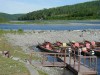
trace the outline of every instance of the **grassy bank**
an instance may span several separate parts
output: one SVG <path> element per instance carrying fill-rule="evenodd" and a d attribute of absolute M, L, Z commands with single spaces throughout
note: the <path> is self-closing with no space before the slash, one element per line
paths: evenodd
<path fill-rule="evenodd" d="M 29 21 L 15 21 L 3 22 L 0 24 L 66 24 L 70 21 L 68 20 L 31 20 Z"/>
<path fill-rule="evenodd" d="M 24 64 L 18 61 L 13 60 L 10 58 L 6 58 L 1 55 L 0 56 L 0 75 L 30 75 L 29 71 L 27 69 L 24 65 Z M 28 57 L 28 55 L 21 51 L 23 50 L 21 48 L 17 46 L 12 46 L 9 42 L 8 44 L 7 38 L 4 37 L 4 34 L 11 33 L 16 33 L 12 31 L 8 31 L 0 30 L 0 51 L 10 51 L 10 55 L 13 57 L 17 57 L 21 59 L 29 58 Z"/>
<path fill-rule="evenodd" d="M 15 21 L 3 22 L 0 24 L 42 24 L 40 25 L 44 24 L 46 25 L 47 24 L 64 24 L 75 23 L 88 22 L 100 22 L 99 18 L 98 20 L 34 20 L 26 21 L 28 20 L 24 21 Z"/>
<path fill-rule="evenodd" d="M 20 29 L 16 30 L 0 30 L 0 36 L 8 33 L 15 34 L 24 34 L 24 30 Z"/>
<path fill-rule="evenodd" d="M 15 31 L 11 30 L 0 30 L 0 51 L 10 51 L 11 58 L 7 58 L 2 56 L 2 54 L 0 54 L 0 75 L 30 75 L 29 70 L 25 67 L 24 63 L 23 63 L 19 61 L 20 60 L 24 62 L 25 62 L 25 59 L 29 59 L 30 54 L 25 53 L 20 46 L 16 46 L 11 44 L 12 43 L 9 43 L 7 39 L 9 39 L 3 35 L 5 35 L 9 33 L 12 34 L 16 34 L 23 35 L 25 32 L 24 31 L 19 29 L 20 30 Z M 46 75 L 46 73 L 41 70 L 37 71 L 39 70 L 36 71 L 40 74 L 38 75 L 44 75 L 45 74 Z M 34 55 L 32 57 L 33 60 L 40 60 L 40 57 L 38 57 Z M 19 58 L 19 60 L 16 61 L 17 60 L 12 60 L 12 58 Z"/>
<path fill-rule="evenodd" d="M 1 56 L 0 54 L 0 75 L 30 75 L 29 71 L 27 69 L 24 65 L 23 63 L 16 61 L 13 60 L 9 58 L 9 59 Z"/>

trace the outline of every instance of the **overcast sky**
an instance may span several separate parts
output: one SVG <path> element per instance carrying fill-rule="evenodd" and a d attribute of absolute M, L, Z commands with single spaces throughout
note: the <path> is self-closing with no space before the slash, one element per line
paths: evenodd
<path fill-rule="evenodd" d="M 93 1 L 91 0 L 0 0 L 0 12 L 12 14 L 26 13 L 31 12 L 33 11 L 42 9 L 47 8 L 58 7 L 59 6 L 70 5 L 74 4 L 79 3 L 90 1 Z"/>

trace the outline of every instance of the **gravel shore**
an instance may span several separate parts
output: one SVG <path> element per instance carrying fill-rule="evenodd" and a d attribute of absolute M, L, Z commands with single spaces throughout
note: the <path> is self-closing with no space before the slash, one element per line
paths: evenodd
<path fill-rule="evenodd" d="M 37 45 L 39 43 L 43 43 L 44 41 L 48 41 L 52 43 L 58 41 L 63 42 L 66 43 L 64 42 L 68 43 L 70 41 L 68 40 L 73 41 L 83 41 L 85 39 L 90 41 L 94 41 L 92 40 L 96 41 L 100 41 L 100 30 L 89 30 L 79 31 L 81 30 L 73 31 L 66 31 L 68 30 L 64 31 L 51 31 L 47 30 L 49 31 L 27 31 L 26 33 L 22 34 L 6 34 L 5 36 L 7 37 L 8 41 L 14 45 L 17 45 L 23 47 L 23 51 L 24 50 L 28 47 L 30 46 Z"/>

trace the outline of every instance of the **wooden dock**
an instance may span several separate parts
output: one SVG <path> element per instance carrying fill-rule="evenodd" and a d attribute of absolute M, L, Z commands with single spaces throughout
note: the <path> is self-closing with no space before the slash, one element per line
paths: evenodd
<path fill-rule="evenodd" d="M 53 53 L 39 52 L 33 52 L 35 53 L 31 53 L 31 57 L 30 60 L 31 58 L 30 63 L 37 66 L 51 67 L 66 67 L 66 63 L 63 61 L 64 60 L 66 59 L 64 57 L 63 59 L 63 60 L 62 59 L 58 58 L 61 57 L 65 56 L 64 55 L 63 53 Z M 41 58 L 40 61 L 32 61 L 32 56 L 36 54 L 39 54 Z M 48 56 L 51 56 L 52 57 L 52 61 L 48 61 Z M 59 61 L 55 60 L 58 59 L 61 61 Z M 55 58 L 56 58 L 57 59 L 55 59 Z"/>
<path fill-rule="evenodd" d="M 30 64 L 37 66 L 52 67 L 65 67 L 72 71 L 72 73 L 73 71 L 75 75 L 97 75 L 97 57 L 95 56 L 78 56 L 74 54 L 72 54 L 68 57 L 66 57 L 66 53 L 48 53 L 42 52 L 39 52 L 35 53 L 31 53 L 30 60 Z M 33 54 L 37 54 L 42 55 L 40 57 L 42 58 L 41 61 L 32 61 L 32 55 L 35 55 Z M 54 61 L 48 61 L 47 55 L 48 57 L 48 55 L 54 57 L 52 58 L 57 58 L 61 59 L 60 63 L 59 61 L 55 61 L 55 59 L 52 60 Z M 88 65 L 86 64 L 87 60 L 89 64 Z"/>
<path fill-rule="evenodd" d="M 85 63 L 79 62 L 77 59 L 76 62 L 73 58 L 69 59 L 69 57 L 66 57 L 66 63 L 67 63 L 66 67 L 72 71 L 77 75 L 97 75 L 96 66 L 96 64 L 94 68 L 88 67 L 90 66 L 83 64 Z M 61 58 L 62 60 L 64 59 L 62 58 Z M 88 58 L 89 60 L 89 57 Z M 84 59 L 83 58 L 83 60 L 84 60 Z M 92 64 L 92 63 L 91 62 L 91 64 Z"/>

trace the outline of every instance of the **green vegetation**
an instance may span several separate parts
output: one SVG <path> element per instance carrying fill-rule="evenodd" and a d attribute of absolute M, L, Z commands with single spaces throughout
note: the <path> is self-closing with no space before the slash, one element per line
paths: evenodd
<path fill-rule="evenodd" d="M 77 4 L 73 5 L 68 5 L 59 7 L 46 9 L 35 11 L 25 14 L 12 14 L 0 13 L 0 23 L 20 24 L 51 24 L 51 22 L 52 20 L 55 25 L 56 23 L 55 24 L 56 20 L 97 20 L 98 19 L 99 21 L 100 17 L 100 0 L 96 0 L 94 1 L 93 1 L 82 3 Z M 16 20 L 20 20 L 21 21 L 16 21 Z M 59 24 L 59 22 L 57 21 L 58 23 L 56 24 Z"/>
<path fill-rule="evenodd" d="M 0 23 L 8 22 L 10 20 L 17 20 L 18 18 L 19 17 L 23 15 L 24 14 L 14 14 L 10 15 L 12 14 L 0 13 Z"/>
<path fill-rule="evenodd" d="M 18 25 L 23 24 L 28 24 L 26 25 L 33 24 L 66 24 L 70 22 L 74 22 L 70 20 L 71 21 L 65 20 L 34 20 L 32 21 L 25 21 L 13 22 L 9 22 L 6 24 L 20 24 Z"/>
<path fill-rule="evenodd" d="M 9 21 L 5 18 L 0 18 L 0 23 L 8 22 Z"/>
<path fill-rule="evenodd" d="M 6 40 L 9 38 L 4 37 L 4 34 L 10 33 L 15 34 L 19 34 L 20 31 L 22 33 L 23 30 L 19 29 L 18 31 L 9 30 L 9 31 L 4 30 L 0 30 L 0 51 L 6 51 L 4 50 L 9 51 L 10 51 L 10 52 L 11 58 L 7 58 L 2 56 L 0 53 L 0 75 L 30 75 L 29 71 L 27 69 L 24 64 L 18 61 L 17 61 L 10 59 L 14 57 L 16 57 L 20 59 L 18 60 L 25 61 L 25 59 L 29 59 L 29 57 L 30 55 L 25 53 L 20 46 L 15 46 L 11 44 Z M 34 60 L 36 60 L 40 59 L 40 58 L 33 55 L 32 58 Z"/>
<path fill-rule="evenodd" d="M 38 70 L 39 75 L 48 75 L 48 74 L 40 70 Z"/>
<path fill-rule="evenodd" d="M 24 30 L 23 29 L 19 29 L 17 30 L 0 30 L 0 35 L 7 34 L 7 33 L 20 34 L 24 34 Z"/>
<path fill-rule="evenodd" d="M 28 70 L 27 69 L 24 65 L 23 63 L 17 61 L 11 60 L 13 59 L 2 57 L 0 54 L 0 75 L 30 75 Z M 8 43 L 6 39 L 2 34 L 7 33 L 2 30 L 0 32 L 0 51 L 6 51 L 4 50 L 10 51 L 10 54 L 11 56 L 21 58 L 19 59 L 24 60 L 26 57 L 26 59 L 30 56 L 26 54 L 25 54 L 20 47 L 16 46 L 13 46 L 9 43 Z"/>
<path fill-rule="evenodd" d="M 23 29 L 18 29 L 18 30 L 19 33 L 23 33 L 24 32 Z"/>
<path fill-rule="evenodd" d="M 55 8 L 46 9 L 30 12 L 32 13 L 27 13 L 27 14 L 22 16 L 17 19 L 21 20 L 66 20 L 64 19 L 69 20 L 75 20 L 73 19 L 78 20 L 82 20 L 86 19 L 84 20 L 93 19 L 100 19 L 100 0 L 96 0 L 96 1 L 87 2 L 73 5 L 69 5 Z"/>
<path fill-rule="evenodd" d="M 24 53 L 24 51 L 22 51 L 22 49 L 18 46 L 13 46 L 9 43 L 7 42 L 6 38 L 2 36 L 1 38 L 0 36 L 0 51 L 5 51 L 6 50 L 10 51 L 11 56 L 20 58 L 22 60 L 30 58 L 29 57 L 29 55 Z"/>
<path fill-rule="evenodd" d="M 14 61 L 14 60 L 3 57 L 0 55 L 0 75 L 30 75 L 28 71 L 24 65 L 24 64 L 21 63 L 17 61 Z"/>

